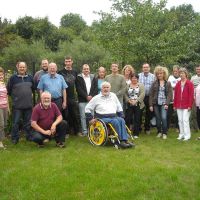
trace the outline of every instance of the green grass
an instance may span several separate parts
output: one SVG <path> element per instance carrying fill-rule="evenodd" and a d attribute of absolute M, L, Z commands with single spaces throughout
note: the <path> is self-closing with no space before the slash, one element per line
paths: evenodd
<path fill-rule="evenodd" d="M 71 136 L 67 142 L 67 147 L 63 149 L 56 148 L 53 141 L 47 144 L 45 148 L 39 150 L 33 143 L 22 141 L 17 145 L 13 145 L 7 140 L 7 150 L 0 150 L 0 200 L 64 200 L 69 199 L 94 200 L 108 200 L 113 199 L 117 200 L 130 199 L 130 200 L 157 199 L 181 200 L 183 199 L 196 200 L 200 199 L 200 141 L 194 140 L 199 134 L 193 134 L 192 140 L 185 142 L 176 140 L 177 134 L 171 131 L 166 141 L 155 137 L 155 133 L 148 135 L 141 134 L 140 138 L 135 142 L 137 145 L 135 149 L 117 150 L 111 146 L 99 147 L 95 147 L 90 144 L 86 138 L 75 137 Z"/>

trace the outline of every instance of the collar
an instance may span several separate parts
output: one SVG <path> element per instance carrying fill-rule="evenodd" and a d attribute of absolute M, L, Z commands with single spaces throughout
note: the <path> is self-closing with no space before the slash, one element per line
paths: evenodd
<path fill-rule="evenodd" d="M 87 75 L 87 76 L 82 73 L 82 77 L 85 78 L 90 78 L 90 74 Z"/>
<path fill-rule="evenodd" d="M 55 75 L 56 76 L 50 76 L 52 75 L 48 73 L 48 76 L 51 78 L 57 78 L 58 76 L 57 72 Z"/>
<path fill-rule="evenodd" d="M 17 74 L 17 77 L 22 77 L 20 78 L 27 77 L 29 76 L 27 74 L 23 75 Z"/>
<path fill-rule="evenodd" d="M 106 98 L 111 96 L 111 93 L 108 94 L 110 95 L 103 95 L 102 92 L 100 92 L 100 96 Z"/>

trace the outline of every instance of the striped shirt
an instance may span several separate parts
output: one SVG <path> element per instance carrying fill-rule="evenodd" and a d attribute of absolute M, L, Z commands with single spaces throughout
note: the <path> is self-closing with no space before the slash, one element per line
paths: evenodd
<path fill-rule="evenodd" d="M 8 106 L 7 94 L 7 90 L 5 84 L 6 83 L 1 82 L 0 85 L 0 108 L 7 108 Z"/>
<path fill-rule="evenodd" d="M 144 75 L 144 72 L 143 72 L 139 74 L 139 83 L 142 83 L 144 85 L 145 89 L 145 96 L 149 96 L 149 92 L 153 82 L 155 81 L 155 77 L 154 74 L 150 73 L 149 72 L 147 76 Z"/>

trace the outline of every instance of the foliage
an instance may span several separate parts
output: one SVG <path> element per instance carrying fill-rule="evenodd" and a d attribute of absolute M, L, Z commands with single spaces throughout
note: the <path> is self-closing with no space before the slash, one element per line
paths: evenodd
<path fill-rule="evenodd" d="M 78 35 L 87 27 L 86 23 L 79 14 L 68 13 L 70 14 L 65 14 L 65 15 L 61 17 L 61 19 L 60 23 L 61 27 L 70 28 L 75 31 L 75 34 Z"/>

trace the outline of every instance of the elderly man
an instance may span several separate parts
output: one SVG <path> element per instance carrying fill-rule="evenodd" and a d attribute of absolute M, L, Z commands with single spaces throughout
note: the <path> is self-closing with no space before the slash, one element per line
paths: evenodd
<path fill-rule="evenodd" d="M 57 74 L 57 65 L 54 63 L 50 63 L 48 67 L 48 74 L 42 76 L 37 88 L 40 90 L 40 96 L 42 92 L 47 91 L 50 93 L 51 93 L 52 99 L 52 100 L 58 107 L 60 111 L 61 111 L 66 108 L 67 104 L 67 99 L 66 88 L 68 87 L 62 75 Z"/>
<path fill-rule="evenodd" d="M 125 122 L 123 118 L 122 119 L 123 112 L 122 107 L 117 97 L 114 93 L 110 92 L 111 88 L 111 86 L 109 82 L 103 82 L 102 85 L 101 93 L 97 95 L 93 98 L 91 100 L 87 105 L 85 109 L 86 116 L 90 123 L 93 123 L 97 120 L 94 118 L 100 118 L 106 123 L 111 123 L 115 129 L 118 134 L 120 141 L 120 146 L 123 148 L 128 148 L 133 146 L 133 144 L 128 142 L 128 134 L 125 126 Z M 92 112 L 96 114 L 93 116 Z"/>
<path fill-rule="evenodd" d="M 53 137 L 55 138 L 56 142 L 56 146 L 63 148 L 64 147 L 65 137 L 67 130 L 67 122 L 63 120 L 61 113 L 56 105 L 56 104 L 51 102 L 51 94 L 48 92 L 43 92 L 41 95 L 41 103 L 38 104 L 34 107 L 33 112 L 31 118 L 31 125 L 34 130 L 32 136 L 32 140 L 37 143 L 39 147 L 43 147 L 43 143 L 45 139 L 49 139 Z"/>
<path fill-rule="evenodd" d="M 11 139 L 13 144 L 17 144 L 19 140 L 19 129 L 20 119 L 23 118 L 23 124 L 24 128 L 23 128 L 26 134 L 26 138 L 27 140 L 31 140 L 30 135 L 30 121 L 32 110 L 33 103 L 32 100 L 32 93 L 34 89 L 34 85 L 32 76 L 27 74 L 27 66 L 25 62 L 20 62 L 16 64 L 17 70 L 17 74 L 12 75 L 9 80 L 7 85 L 7 89 L 8 93 L 12 98 L 12 118 L 13 116 L 12 122 Z"/>

